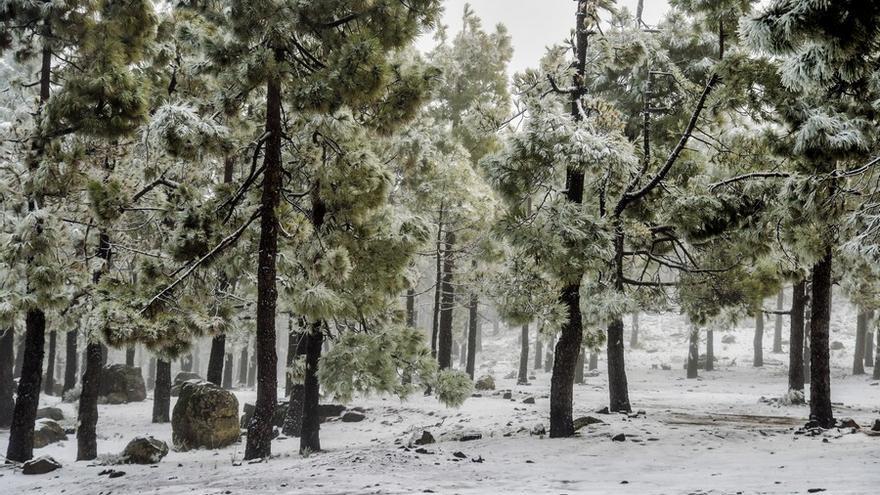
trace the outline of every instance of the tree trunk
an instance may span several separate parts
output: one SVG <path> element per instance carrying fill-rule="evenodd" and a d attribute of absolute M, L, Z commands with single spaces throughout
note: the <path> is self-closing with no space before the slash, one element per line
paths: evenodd
<path fill-rule="evenodd" d="M 12 327 L 7 327 L 0 336 L 0 429 L 9 428 L 12 422 L 13 411 L 14 407 L 14 354 L 14 332 Z"/>
<path fill-rule="evenodd" d="M 21 376 L 23 365 L 25 350 L 25 341 L 26 339 L 24 334 L 19 334 L 16 340 L 15 350 L 14 357 L 14 366 L 13 373 L 15 378 L 20 378 Z"/>
<path fill-rule="evenodd" d="M 705 371 L 714 371 L 714 329 L 707 329 L 706 334 L 706 356 Z"/>
<path fill-rule="evenodd" d="M 613 412 L 632 412 L 628 394 L 628 386 L 625 365 L 624 330 L 623 320 L 620 316 L 616 316 L 611 321 L 608 327 L 607 356 L 609 395 L 610 399 L 609 410 Z M 614 246 L 615 250 L 614 267 L 614 290 L 622 295 L 624 291 L 623 280 L 624 234 L 621 220 L 618 216 L 615 220 L 615 239 Z"/>
<path fill-rule="evenodd" d="M 245 388 L 247 385 L 248 359 L 248 350 L 249 340 L 246 340 L 243 344 L 240 352 L 239 361 L 239 373 L 238 380 L 240 388 Z"/>
<path fill-rule="evenodd" d="M 755 329 L 753 343 L 753 367 L 763 367 L 763 346 L 764 324 L 764 314 L 759 308 L 755 318 Z"/>
<path fill-rule="evenodd" d="M 536 336 L 535 350 L 534 363 L 534 370 L 542 370 L 543 366 L 542 361 L 544 351 L 543 346 L 543 342 L 541 338 L 539 331 Z"/>
<path fill-rule="evenodd" d="M 521 328 L 520 344 L 521 350 L 520 355 L 517 384 L 520 385 L 528 385 L 528 371 L 529 349 L 529 324 L 524 324 Z"/>
<path fill-rule="evenodd" d="M 637 312 L 632 314 L 632 327 L 630 335 L 630 349 L 637 349 L 639 346 L 639 313 Z"/>
<path fill-rule="evenodd" d="M 548 348 L 545 354 L 544 359 L 544 373 L 548 373 L 552 371 L 554 363 L 554 356 L 552 350 L 551 352 L 552 346 L 548 344 Z"/>
<path fill-rule="evenodd" d="M 585 384 L 585 353 L 583 349 L 581 349 L 576 363 L 575 372 L 575 384 Z"/>
<path fill-rule="evenodd" d="M 18 385 L 15 404 L 10 432 L 9 443 L 6 456 L 8 460 L 19 462 L 27 461 L 33 457 L 33 436 L 41 386 L 45 339 L 45 315 L 40 309 L 29 309 L 26 314 L 26 320 L 25 343 L 22 372 Z"/>
<path fill-rule="evenodd" d="M 865 340 L 865 350 L 864 367 L 874 367 L 874 332 L 867 332 Z"/>
<path fill-rule="evenodd" d="M 89 342 L 86 347 L 86 363 L 82 378 L 82 386 L 78 408 L 77 429 L 76 433 L 77 441 L 77 460 L 93 460 L 97 458 L 97 439 L 96 435 L 98 416 L 98 395 L 103 363 L 102 358 L 101 344 L 97 342 Z"/>
<path fill-rule="evenodd" d="M 811 364 L 810 397 L 810 421 L 823 428 L 830 428 L 835 424 L 831 402 L 829 333 L 830 325 L 832 274 L 832 258 L 831 249 L 827 248 L 825 257 L 814 265 L 812 271 L 812 285 L 810 339 L 811 352 L 810 357 Z"/>
<path fill-rule="evenodd" d="M 790 321 L 789 368 L 789 390 L 804 391 L 804 315 L 806 299 L 806 282 L 802 280 L 793 285 Z"/>
<path fill-rule="evenodd" d="M 866 312 L 859 310 L 857 317 L 857 327 L 854 351 L 853 368 L 852 375 L 860 375 L 865 374 L 864 361 L 866 336 L 868 323 L 868 317 Z"/>
<path fill-rule="evenodd" d="M 257 356 L 256 342 L 252 341 L 250 345 L 251 353 L 250 353 L 247 365 L 247 388 L 254 389 L 256 385 L 257 376 L 257 369 L 256 362 Z"/>
<path fill-rule="evenodd" d="M 303 400 L 300 439 L 300 453 L 305 454 L 311 452 L 317 452 L 321 450 L 319 433 L 320 429 L 319 404 L 320 387 L 317 373 L 324 337 L 320 327 L 320 323 L 315 323 L 311 332 L 306 335 L 306 362 L 302 396 Z"/>
<path fill-rule="evenodd" d="M 170 421 L 170 401 L 171 395 L 170 391 L 171 385 L 171 362 L 158 358 L 156 366 L 156 373 L 152 419 L 152 423 L 166 423 Z"/>
<path fill-rule="evenodd" d="M 288 409 L 286 413 L 281 432 L 290 437 L 300 437 L 302 429 L 302 424 L 304 401 L 304 383 L 291 383 L 291 391 L 289 395 Z M 307 334 L 301 333 L 297 333 L 295 339 L 295 346 L 294 350 L 295 358 L 302 356 L 307 356 Z"/>
<path fill-rule="evenodd" d="M 775 321 L 773 345 L 772 353 L 783 353 L 782 344 L 782 338 L 783 316 L 781 313 L 775 314 Z M 783 311 L 784 305 L 784 290 L 781 290 L 778 295 L 776 309 L 779 312 Z"/>
<path fill-rule="evenodd" d="M 693 379 L 698 378 L 699 339 L 699 330 L 695 327 L 690 331 L 689 342 L 689 348 L 686 367 L 687 371 L 686 375 L 688 379 Z"/>
<path fill-rule="evenodd" d="M 134 345 L 126 348 L 125 361 L 126 366 L 133 367 L 135 366 L 135 353 L 136 349 Z"/>
<path fill-rule="evenodd" d="M 453 285 L 454 253 L 456 234 L 452 231 L 447 231 L 445 238 L 445 243 L 443 259 L 443 272 L 441 288 L 442 292 L 438 332 L 438 361 L 440 370 L 450 368 L 452 364 L 452 337 L 453 314 L 455 302 L 455 290 Z"/>
<path fill-rule="evenodd" d="M 233 374 L 234 358 L 232 353 L 226 353 L 224 358 L 225 362 L 223 370 L 222 388 L 226 390 L 231 390 L 233 387 Z"/>
<path fill-rule="evenodd" d="M 75 388 L 76 382 L 78 355 L 77 343 L 78 337 L 78 332 L 74 330 L 66 332 L 65 368 L 63 389 L 63 393 Z"/>
<path fill-rule="evenodd" d="M 599 356 L 597 352 L 591 352 L 589 358 L 589 362 L 588 366 L 590 371 L 593 371 L 598 369 L 598 356 Z"/>
<path fill-rule="evenodd" d="M 57 332 L 53 331 L 49 333 L 49 346 L 45 378 L 43 384 L 43 392 L 49 396 L 54 395 L 55 381 L 55 368 L 57 344 Z"/>
<path fill-rule="evenodd" d="M 880 380 L 880 329 L 874 331 L 874 335 L 876 340 L 875 351 L 875 356 L 874 361 L 873 372 L 872 376 L 874 380 Z"/>
<path fill-rule="evenodd" d="M 443 223 L 439 222 L 436 243 L 435 275 L 434 302 L 432 310 L 431 347 L 433 358 L 438 358 L 439 323 L 439 319 L 441 304 L 441 299 L 443 280 L 443 267 L 442 263 L 443 257 L 442 255 L 443 251 L 442 247 Z M 443 206 L 441 202 L 440 215 L 441 220 L 443 213 Z"/>
<path fill-rule="evenodd" d="M 224 362 L 226 358 L 225 346 L 226 334 L 222 334 L 215 335 L 212 339 L 209 359 L 207 373 L 207 381 L 219 386 L 223 385 L 224 371 Z"/>
<path fill-rule="evenodd" d="M 472 380 L 474 378 L 475 370 L 475 360 L 477 344 L 478 326 L 478 312 L 479 300 L 477 294 L 472 294 L 470 298 L 467 346 L 466 367 L 466 371 Z M 526 349 L 525 363 L 528 368 L 528 349 Z"/>

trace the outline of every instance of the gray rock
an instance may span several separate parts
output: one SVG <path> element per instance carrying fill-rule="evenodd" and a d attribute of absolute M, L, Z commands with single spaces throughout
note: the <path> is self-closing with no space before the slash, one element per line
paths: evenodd
<path fill-rule="evenodd" d="M 175 377 L 172 382 L 171 391 L 171 396 L 178 396 L 183 383 L 194 380 L 198 382 L 202 382 L 205 381 L 201 376 L 194 372 L 190 372 L 180 371 Z"/>
<path fill-rule="evenodd" d="M 878 420 L 875 420 L 872 426 L 871 431 L 878 432 L 880 432 L 880 419 L 876 419 Z"/>
<path fill-rule="evenodd" d="M 182 450 L 198 448 L 207 448 L 212 449 L 224 447 L 238 441 L 240 434 L 237 398 L 230 392 L 208 382 L 201 383 L 185 382 L 181 388 L 179 397 L 172 414 L 172 439 L 176 447 Z"/>
<path fill-rule="evenodd" d="M 577 418 L 573 420 L 575 432 L 589 425 L 596 424 L 606 424 L 601 420 L 592 416 L 585 416 Z"/>
<path fill-rule="evenodd" d="M 508 391 L 507 391 L 503 394 L 502 398 L 506 400 L 508 400 L 512 399 L 512 392 Z"/>
<path fill-rule="evenodd" d="M 288 401 L 278 403 L 274 411 L 273 420 L 273 426 L 281 428 L 284 423 L 288 408 Z M 254 404 L 249 403 L 245 403 L 243 407 L 243 413 L 240 420 L 240 428 L 246 429 L 254 412 L 255 408 Z"/>
<path fill-rule="evenodd" d="M 540 423 L 533 426 L 530 431 L 530 435 L 537 436 L 547 435 L 546 434 L 546 428 L 542 423 L 541 425 Z"/>
<path fill-rule="evenodd" d="M 64 430 L 56 421 L 49 419 L 42 419 L 35 422 L 34 435 L 34 448 L 41 448 L 53 443 L 67 439 L 67 436 Z"/>
<path fill-rule="evenodd" d="M 535 398 L 533 397 L 528 397 L 521 402 L 524 404 L 535 404 Z"/>
<path fill-rule="evenodd" d="M 463 433 L 459 436 L 458 440 L 463 442 L 468 441 L 472 441 L 482 439 L 482 433 L 475 431 L 468 431 Z"/>
<path fill-rule="evenodd" d="M 617 433 L 611 437 L 611 440 L 617 442 L 622 442 L 626 440 L 626 435 L 623 433 Z"/>
<path fill-rule="evenodd" d="M 131 367 L 120 364 L 106 366 L 102 371 L 101 378 L 99 382 L 99 400 L 104 403 L 115 404 L 144 401 L 146 398 L 146 387 L 142 375 L 141 368 L 137 367 Z"/>
<path fill-rule="evenodd" d="M 61 468 L 63 466 L 50 456 L 42 456 L 26 461 L 22 466 L 22 473 L 26 475 L 35 475 L 46 474 Z"/>
<path fill-rule="evenodd" d="M 344 413 L 341 417 L 341 422 L 360 422 L 365 419 L 365 415 L 362 413 L 351 410 L 353 411 L 348 411 Z"/>
<path fill-rule="evenodd" d="M 494 378 L 490 375 L 484 375 L 475 382 L 474 387 L 477 390 L 495 390 L 495 382 Z"/>
<path fill-rule="evenodd" d="M 50 419 L 56 421 L 62 421 L 64 418 L 63 412 L 60 408 L 50 407 L 43 408 L 38 408 L 37 413 L 36 419 Z"/>
<path fill-rule="evenodd" d="M 843 350 L 845 347 L 843 343 L 838 341 L 833 341 L 830 345 L 830 350 Z"/>
<path fill-rule="evenodd" d="M 731 334 L 727 334 L 722 337 L 721 342 L 724 344 L 732 344 L 736 343 L 736 339 L 735 335 Z"/>
<path fill-rule="evenodd" d="M 318 408 L 318 412 L 320 417 L 336 417 L 341 415 L 346 409 L 345 405 L 333 404 L 319 404 Z"/>
<path fill-rule="evenodd" d="M 433 444 L 436 442 L 435 438 L 431 432 L 427 430 L 423 430 L 419 433 L 414 433 L 410 442 L 410 445 L 419 445 L 417 446 Z"/>
<path fill-rule="evenodd" d="M 156 464 L 168 454 L 169 449 L 166 443 L 151 436 L 139 436 L 130 441 L 122 452 L 122 457 L 124 458 L 124 462 L 134 464 Z"/>

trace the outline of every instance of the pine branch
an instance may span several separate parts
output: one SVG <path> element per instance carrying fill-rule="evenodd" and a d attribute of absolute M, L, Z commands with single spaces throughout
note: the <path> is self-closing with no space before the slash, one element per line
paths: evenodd
<path fill-rule="evenodd" d="M 743 181 L 758 178 L 787 178 L 791 176 L 791 174 L 782 172 L 754 172 L 730 178 L 716 183 L 710 184 L 710 190 L 714 191 L 719 188 L 724 186 Z"/>

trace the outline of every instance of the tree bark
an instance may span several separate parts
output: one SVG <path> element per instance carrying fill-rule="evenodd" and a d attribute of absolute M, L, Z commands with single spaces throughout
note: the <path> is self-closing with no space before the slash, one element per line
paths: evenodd
<path fill-rule="evenodd" d="M 874 334 L 876 341 L 875 350 L 875 354 L 872 378 L 875 380 L 880 380 L 880 329 L 875 330 Z"/>
<path fill-rule="evenodd" d="M 867 332 L 865 340 L 865 350 L 864 367 L 874 367 L 874 332 Z"/>
<path fill-rule="evenodd" d="M 149 361 L 147 379 L 146 386 L 148 390 L 154 390 L 156 382 L 156 375 L 157 359 L 154 357 L 150 357 Z"/>
<path fill-rule="evenodd" d="M 686 376 L 689 379 L 693 379 L 698 378 L 699 339 L 699 330 L 695 327 L 690 331 L 689 342 L 689 348 L 686 367 L 687 371 Z"/>
<path fill-rule="evenodd" d="M 96 436 L 98 416 L 97 402 L 102 369 L 102 358 L 101 343 L 91 342 L 86 345 L 86 363 L 82 379 L 82 388 L 79 400 L 76 437 L 77 437 L 77 460 L 94 460 L 97 456 L 97 440 Z"/>
<path fill-rule="evenodd" d="M 829 246 L 823 259 L 813 265 L 812 274 L 811 322 L 810 329 L 811 366 L 810 395 L 810 422 L 824 428 L 831 428 L 835 423 L 831 402 L 830 365 L 830 352 L 829 348 L 832 275 L 832 254 Z"/>
<path fill-rule="evenodd" d="M 304 401 L 304 383 L 292 383 L 289 396 L 288 409 L 286 413 L 281 432 L 290 437 L 300 437 L 302 429 L 302 424 Z M 294 353 L 296 358 L 307 355 L 307 341 L 306 334 L 301 333 L 297 333 L 295 337 L 295 346 Z"/>
<path fill-rule="evenodd" d="M 857 327 L 854 351 L 853 367 L 852 371 L 853 375 L 860 375 L 865 374 L 864 361 L 866 336 L 868 323 L 867 312 L 859 310 L 857 317 Z"/>
<path fill-rule="evenodd" d="M 225 345 L 226 335 L 222 333 L 213 337 L 212 340 L 208 365 L 207 374 L 207 381 L 219 386 L 223 385 L 224 371 L 224 362 L 226 359 Z"/>
<path fill-rule="evenodd" d="M 318 322 L 313 327 L 311 332 L 307 334 L 305 346 L 306 350 L 305 374 L 303 386 L 303 402 L 300 441 L 300 454 L 320 451 L 320 436 L 319 397 L 320 389 L 318 377 L 318 369 L 324 337 Z"/>
<path fill-rule="evenodd" d="M 543 366 L 542 361 L 544 351 L 543 346 L 543 342 L 539 332 L 536 336 L 535 350 L 534 361 L 534 370 L 542 370 Z"/>
<path fill-rule="evenodd" d="M 804 315 L 806 299 L 806 281 L 800 280 L 793 285 L 790 321 L 789 368 L 788 380 L 789 390 L 804 391 Z"/>
<path fill-rule="evenodd" d="M 763 312 L 759 309 L 755 317 L 755 329 L 753 343 L 753 367 L 763 367 L 763 346 L 764 324 L 764 317 Z"/>
<path fill-rule="evenodd" d="M 706 356 L 705 371 L 714 371 L 714 329 L 707 329 L 706 334 Z"/>
<path fill-rule="evenodd" d="M 26 314 L 25 345 L 22 372 L 18 385 L 15 404 L 10 432 L 9 443 L 6 456 L 8 460 L 19 462 L 27 461 L 33 457 L 33 435 L 37 410 L 39 401 L 45 340 L 45 315 L 40 309 L 29 309 Z"/>
<path fill-rule="evenodd" d="M 77 343 L 78 337 L 78 332 L 75 330 L 69 330 L 66 334 L 65 369 L 63 391 L 63 393 L 75 388 L 76 382 L 78 355 Z"/>
<path fill-rule="evenodd" d="M 524 324 L 521 328 L 520 344 L 521 350 L 520 355 L 517 384 L 520 385 L 528 385 L 528 371 L 529 349 L 529 324 Z"/>
<path fill-rule="evenodd" d="M 15 385 L 14 380 L 14 332 L 12 327 L 8 327 L 0 335 L 0 429 L 9 428 L 12 422 L 14 403 L 14 389 Z"/>
<path fill-rule="evenodd" d="M 57 344 L 57 332 L 53 331 L 49 333 L 49 347 L 47 359 L 46 373 L 43 383 L 43 393 L 47 395 L 54 395 L 55 379 L 55 367 Z"/>
<path fill-rule="evenodd" d="M 276 276 L 276 263 L 279 226 L 276 211 L 280 201 L 282 181 L 282 162 L 281 158 L 282 138 L 282 93 L 280 76 L 273 72 L 267 83 L 265 131 L 267 135 L 265 146 L 262 194 L 260 207 L 261 223 L 258 258 L 256 334 L 257 394 L 254 413 L 248 428 L 244 460 L 267 458 L 271 455 L 272 423 L 277 400 L 277 376 L 276 333 L 275 324 L 277 297 Z M 274 59 L 279 62 L 284 58 L 283 49 L 275 48 Z"/>
<path fill-rule="evenodd" d="M 598 353 L 596 352 L 591 352 L 589 358 L 589 362 L 588 366 L 590 371 L 593 371 L 598 369 Z"/>
<path fill-rule="evenodd" d="M 637 312 L 632 314 L 632 329 L 630 335 L 630 349 L 637 349 L 639 346 L 639 313 Z"/>
<path fill-rule="evenodd" d="M 585 384 L 585 353 L 582 348 L 581 351 L 576 362 L 575 373 L 575 384 Z"/>
<path fill-rule="evenodd" d="M 238 377 L 239 387 L 244 388 L 247 386 L 248 362 L 248 350 L 249 340 L 246 340 L 243 344 L 240 352 L 239 361 L 239 372 Z"/>
<path fill-rule="evenodd" d="M 453 283 L 454 259 L 454 248 L 456 240 L 456 234 L 452 231 L 447 231 L 445 237 L 445 243 L 443 257 L 443 271 L 441 289 L 441 301 L 438 334 L 438 363 L 441 370 L 452 367 L 452 336 L 453 315 L 455 300 L 455 289 Z"/>
<path fill-rule="evenodd" d="M 468 329 L 466 367 L 466 371 L 472 380 L 474 379 L 475 369 L 475 359 L 477 346 L 478 324 L 478 311 L 479 301 L 478 297 L 475 293 L 470 296 Z M 526 349 L 525 364 L 528 368 L 528 349 Z"/>
<path fill-rule="evenodd" d="M 433 357 L 438 358 L 439 322 L 443 277 L 442 255 L 443 251 L 442 247 L 443 223 L 439 222 L 436 243 L 435 275 L 434 302 L 432 310 L 431 347 Z M 440 214 L 442 220 L 443 210 L 443 206 L 441 202 Z"/>
<path fill-rule="evenodd" d="M 233 374 L 234 358 L 232 353 L 225 353 L 225 362 L 223 370 L 222 388 L 226 390 L 231 390 L 233 387 Z"/>
<path fill-rule="evenodd" d="M 125 362 L 126 366 L 133 367 L 135 366 L 135 352 L 136 348 L 134 346 L 126 347 Z"/>
<path fill-rule="evenodd" d="M 16 340 L 14 356 L 14 364 L 13 373 L 15 378 L 20 378 L 22 372 L 25 350 L 24 352 L 26 339 L 24 334 L 20 334 Z"/>
<path fill-rule="evenodd" d="M 782 338 L 783 316 L 780 312 L 775 317 L 774 336 L 772 353 L 783 353 L 782 344 Z M 780 290 L 777 299 L 776 310 L 779 312 L 783 311 L 784 303 L 784 290 Z"/>
<path fill-rule="evenodd" d="M 554 362 L 554 356 L 552 350 L 552 346 L 548 344 L 548 348 L 545 354 L 544 361 L 544 373 L 548 373 L 552 371 Z"/>
<path fill-rule="evenodd" d="M 171 395 L 170 391 L 171 385 L 171 362 L 161 359 L 157 359 L 156 370 L 156 378 L 154 392 L 154 398 L 152 416 L 152 423 L 166 423 L 170 421 L 170 401 Z"/>

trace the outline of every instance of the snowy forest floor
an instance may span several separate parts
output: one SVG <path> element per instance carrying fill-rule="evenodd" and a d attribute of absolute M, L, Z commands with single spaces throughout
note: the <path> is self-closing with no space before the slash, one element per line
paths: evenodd
<path fill-rule="evenodd" d="M 808 406 L 779 406 L 760 399 L 778 398 L 786 391 L 787 355 L 766 352 L 766 367 L 751 368 L 750 328 L 735 331 L 739 344 L 721 344 L 722 332 L 716 332 L 716 371 L 703 372 L 698 380 L 685 380 L 682 365 L 686 350 L 685 334 L 659 332 L 660 320 L 644 319 L 642 347 L 628 352 L 629 389 L 634 410 L 646 411 L 637 417 L 595 414 L 608 400 L 603 360 L 598 375 L 575 387 L 575 416 L 593 415 L 606 423 L 585 427 L 577 438 L 553 439 L 530 434 L 535 425 L 547 425 L 549 410 L 549 373 L 538 372 L 530 386 L 516 386 L 515 380 L 502 378 L 516 367 L 516 331 L 506 332 L 497 338 L 486 335 L 481 373 L 493 373 L 498 389 L 468 400 L 460 410 L 446 409 L 430 397 L 414 397 L 402 402 L 394 398 L 362 398 L 351 405 L 366 408 L 367 419 L 359 423 L 328 422 L 321 425 L 322 451 L 305 458 L 298 456 L 298 439 L 275 439 L 271 461 L 257 464 L 242 463 L 243 443 L 217 451 L 172 452 L 157 466 L 115 466 L 127 474 L 114 480 L 98 474 L 107 467 L 75 461 L 76 438 L 37 450 L 62 462 L 63 469 L 44 476 L 25 476 L 11 467 L 0 468 L 0 493 L 126 494 L 131 493 L 196 494 L 282 493 L 337 494 L 443 493 L 448 494 L 747 494 L 794 493 L 875 494 L 880 484 L 880 436 L 869 435 L 870 424 L 880 417 L 880 385 L 868 376 L 850 376 L 851 351 L 834 351 L 832 382 L 836 416 L 856 419 L 863 431 L 832 430 L 815 437 L 794 434 L 807 418 Z M 151 401 L 100 408 L 98 453 L 119 453 L 132 437 L 149 434 L 171 443 L 171 426 L 150 424 Z M 421 454 L 395 443 L 419 428 L 427 428 L 439 439 Z M 463 442 L 452 439 L 463 430 L 479 430 L 483 439 Z M 253 391 L 237 392 L 241 404 L 254 401 Z M 831 335 L 851 348 L 849 332 Z M 67 418 L 75 417 L 73 404 L 61 404 Z M 624 442 L 610 440 L 617 432 L 627 435 Z M 0 432 L 0 445 L 7 445 L 8 431 Z M 501 398 L 504 390 L 512 390 L 513 401 Z M 46 398 L 44 405 L 57 405 L 58 399 Z M 670 365 L 672 370 L 651 369 L 662 364 Z M 523 404 L 526 397 L 535 397 L 535 404 Z"/>

